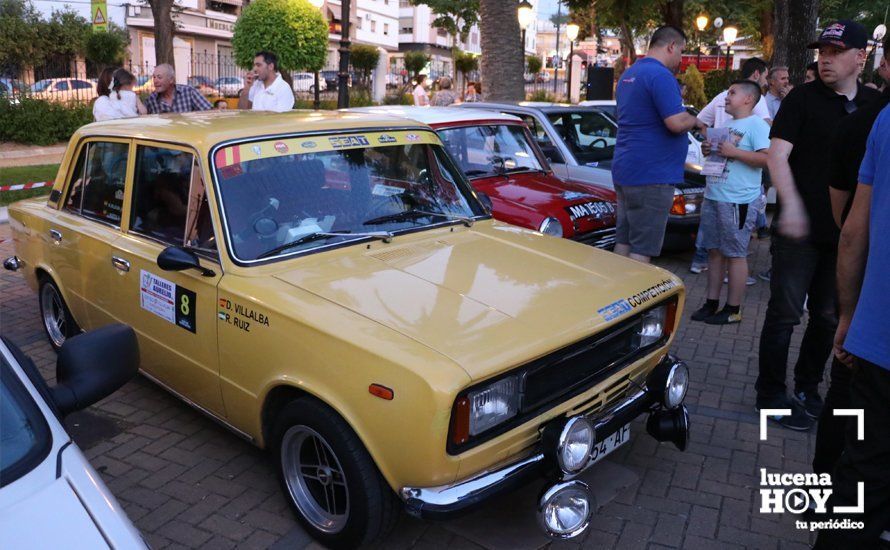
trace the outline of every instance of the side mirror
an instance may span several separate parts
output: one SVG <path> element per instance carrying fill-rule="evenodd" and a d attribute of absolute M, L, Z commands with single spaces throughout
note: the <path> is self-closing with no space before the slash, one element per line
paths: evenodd
<path fill-rule="evenodd" d="M 169 246 L 160 253 L 157 259 L 157 264 L 162 270 L 169 271 L 181 271 L 189 269 L 196 269 L 204 276 L 214 276 L 215 274 L 212 270 L 202 267 L 198 257 L 195 253 L 182 247 L 176 246 Z"/>
<path fill-rule="evenodd" d="M 476 194 L 478 199 L 485 209 L 488 214 L 491 214 L 493 206 L 492 207 L 492 202 L 489 196 L 485 193 L 477 191 Z"/>
<path fill-rule="evenodd" d="M 137 374 L 139 366 L 139 350 L 136 335 L 133 329 L 123 324 L 113 324 L 69 339 L 64 343 L 59 352 L 56 372 L 57 384 L 51 391 L 52 397 L 62 416 L 87 407 L 112 394 Z"/>

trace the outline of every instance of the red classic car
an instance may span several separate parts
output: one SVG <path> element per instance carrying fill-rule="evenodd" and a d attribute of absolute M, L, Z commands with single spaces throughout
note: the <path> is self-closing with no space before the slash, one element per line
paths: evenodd
<path fill-rule="evenodd" d="M 549 235 L 568 238 L 601 248 L 612 249 L 615 241 L 616 198 L 614 191 L 600 187 L 557 178 L 523 122 L 517 117 L 484 110 L 393 106 L 349 109 L 353 112 L 366 112 L 399 116 L 428 124 L 436 130 L 448 151 L 468 178 L 476 191 L 490 198 L 493 216 L 500 221 L 536 230 Z"/>

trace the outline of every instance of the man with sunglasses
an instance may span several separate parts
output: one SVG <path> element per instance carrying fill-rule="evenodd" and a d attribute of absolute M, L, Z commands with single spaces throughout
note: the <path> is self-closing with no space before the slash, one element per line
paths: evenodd
<path fill-rule="evenodd" d="M 785 98 L 772 126 L 768 167 L 780 201 L 777 222 L 778 233 L 771 242 L 772 262 L 771 292 L 760 342 L 756 409 L 792 409 L 792 415 L 769 417 L 786 428 L 802 431 L 811 429 L 824 404 L 817 390 L 830 354 L 837 322 L 835 276 L 839 230 L 833 219 L 827 184 L 823 175 L 832 144 L 832 134 L 840 120 L 878 96 L 878 92 L 860 85 L 857 78 L 866 54 L 867 36 L 865 29 L 854 21 L 842 20 L 827 25 L 816 42 L 808 46 L 819 51 L 819 79 L 794 88 Z M 793 401 L 787 397 L 785 382 L 789 347 L 794 327 L 800 323 L 805 299 L 808 305 L 809 317 L 795 368 Z"/>

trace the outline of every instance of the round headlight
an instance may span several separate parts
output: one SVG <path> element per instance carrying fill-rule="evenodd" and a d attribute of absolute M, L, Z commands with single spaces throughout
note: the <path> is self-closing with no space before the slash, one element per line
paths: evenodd
<path fill-rule="evenodd" d="M 672 409 L 678 407 L 684 400 L 688 387 L 689 376 L 688 369 L 684 363 L 676 363 L 671 369 L 668 375 L 665 388 L 664 403 L 667 408 Z"/>
<path fill-rule="evenodd" d="M 539 501 L 537 515 L 539 523 L 549 536 L 559 539 L 568 539 L 583 533 L 589 522 L 592 509 L 588 486 L 582 482 L 576 480 L 557 484 L 545 490 Z"/>
<path fill-rule="evenodd" d="M 547 217 L 541 224 L 538 231 L 546 235 L 557 237 L 563 237 L 563 230 L 560 222 L 557 218 L 551 217 Z"/>
<path fill-rule="evenodd" d="M 571 475 L 578 473 L 587 466 L 595 439 L 594 426 L 584 417 L 579 416 L 570 419 L 563 428 L 557 444 L 557 459 L 560 469 L 565 473 Z"/>

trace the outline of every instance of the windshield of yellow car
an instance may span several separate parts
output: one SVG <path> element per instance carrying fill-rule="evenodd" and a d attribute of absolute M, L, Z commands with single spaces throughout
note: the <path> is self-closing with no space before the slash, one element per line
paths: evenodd
<path fill-rule="evenodd" d="M 480 125 L 451 128 L 440 128 L 438 132 L 446 148 L 467 176 L 472 179 L 523 171 L 543 171 L 543 167 L 537 158 L 534 149 L 523 128 L 517 125 Z"/>
<path fill-rule="evenodd" d="M 441 146 L 438 137 L 431 131 L 396 131 L 273 139 L 225 146 L 214 151 L 213 159 L 225 225 L 232 252 L 238 262 L 251 262 L 357 242 L 376 236 L 393 234 L 449 223 L 455 223 L 486 214 L 466 180 Z"/>

